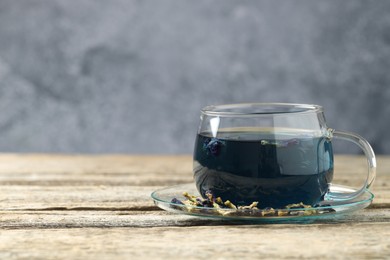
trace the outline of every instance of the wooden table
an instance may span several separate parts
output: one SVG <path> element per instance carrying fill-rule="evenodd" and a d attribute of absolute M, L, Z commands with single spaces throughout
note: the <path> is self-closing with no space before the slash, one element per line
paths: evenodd
<path fill-rule="evenodd" d="M 317 257 L 315 259 L 361 258 L 390 259 L 390 157 L 379 157 L 377 175 L 373 190 L 376 196 L 373 204 L 367 209 L 335 219 L 320 220 L 304 224 L 239 224 L 218 220 L 212 220 L 168 213 L 155 207 L 149 193 L 159 188 L 176 184 L 192 182 L 192 165 L 191 156 L 132 156 L 122 155 L 100 156 L 38 155 L 6 155 L 0 155 L 0 199 L 1 203 L 0 220 L 0 259 L 35 259 L 50 258 L 84 259 L 185 258 L 222 259 L 229 258 L 296 259 Z M 366 170 L 366 160 L 361 157 L 337 156 L 336 161 L 336 182 L 347 185 L 358 185 Z"/>

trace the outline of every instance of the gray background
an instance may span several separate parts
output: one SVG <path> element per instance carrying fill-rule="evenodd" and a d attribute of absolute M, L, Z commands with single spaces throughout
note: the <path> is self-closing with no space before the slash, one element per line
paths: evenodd
<path fill-rule="evenodd" d="M 0 0 L 0 151 L 7 152 L 123 153 L 191 153 L 199 118 L 199 108 L 209 104 L 248 102 L 287 102 L 316 103 L 324 106 L 329 127 L 357 132 L 369 140 L 377 153 L 390 153 L 390 140 L 388 134 L 390 107 L 390 0 L 365 1 L 351 0 L 307 1 L 234 1 L 224 0 L 204 1 L 164 0 L 124 1 L 116 0 L 106 1 Z M 341 152 L 350 152 L 349 148 L 341 148 Z"/>

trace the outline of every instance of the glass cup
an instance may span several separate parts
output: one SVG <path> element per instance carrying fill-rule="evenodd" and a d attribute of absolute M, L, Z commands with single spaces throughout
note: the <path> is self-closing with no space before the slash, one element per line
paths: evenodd
<path fill-rule="evenodd" d="M 330 200 L 349 200 L 357 197 L 370 187 L 375 179 L 376 161 L 374 153 L 369 143 L 363 138 L 356 134 L 347 132 L 337 131 L 327 127 L 322 107 L 317 105 L 276 103 L 249 103 L 212 106 L 207 106 L 201 110 L 200 124 L 196 139 L 194 154 L 193 172 L 197 188 L 202 196 L 206 198 L 206 192 L 210 192 L 216 197 L 221 197 L 224 201 L 228 200 L 237 205 L 248 205 L 256 201 L 261 208 L 270 207 L 279 208 L 290 204 L 301 203 L 313 206 L 325 199 Z M 349 193 L 339 193 L 329 191 L 332 184 L 334 165 L 332 143 L 333 138 L 338 138 L 353 142 L 361 148 L 366 156 L 368 163 L 368 172 L 365 182 L 359 190 Z"/>

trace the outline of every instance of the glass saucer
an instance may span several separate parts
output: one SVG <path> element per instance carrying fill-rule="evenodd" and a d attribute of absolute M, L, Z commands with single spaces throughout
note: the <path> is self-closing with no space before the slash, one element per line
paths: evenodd
<path fill-rule="evenodd" d="M 183 196 L 183 192 L 200 197 L 194 183 L 190 183 L 163 188 L 155 191 L 150 195 L 157 206 L 162 209 L 170 212 L 208 218 L 231 220 L 246 221 L 244 220 L 264 222 L 306 220 L 321 218 L 335 217 L 342 214 L 349 213 L 365 208 L 370 205 L 374 197 L 370 191 L 366 190 L 359 196 L 350 200 L 323 200 L 315 207 L 305 208 L 307 207 L 284 209 L 241 209 L 202 207 L 184 205 L 176 201 L 178 200 L 183 201 L 187 199 Z M 357 190 L 350 187 L 332 184 L 330 188 L 330 192 L 345 193 L 350 193 Z M 173 200 L 175 197 L 177 200 Z"/>

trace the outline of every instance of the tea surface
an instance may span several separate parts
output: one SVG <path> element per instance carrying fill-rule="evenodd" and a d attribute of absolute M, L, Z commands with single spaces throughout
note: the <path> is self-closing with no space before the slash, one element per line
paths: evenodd
<path fill-rule="evenodd" d="M 333 177 L 333 155 L 331 142 L 324 137 L 306 132 L 292 131 L 288 132 L 246 131 L 219 131 L 216 139 L 208 133 L 201 133 L 197 135 L 194 156 L 194 177 L 199 191 L 203 196 L 208 190 L 225 200 L 227 199 L 238 205 L 249 204 L 254 201 L 258 201 L 260 207 L 282 207 L 288 204 L 302 202 L 306 204 L 313 205 L 320 201 L 328 190 L 331 181 Z"/>

